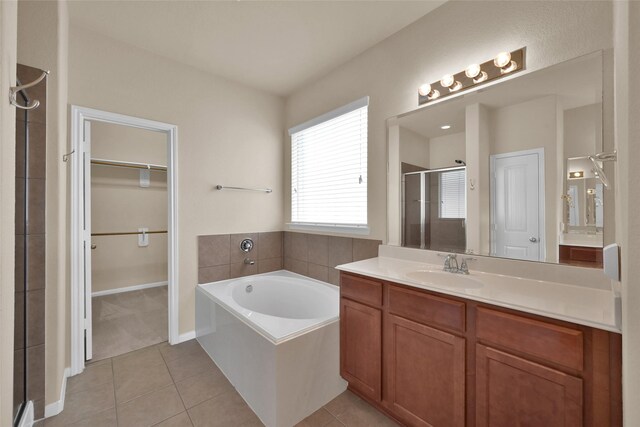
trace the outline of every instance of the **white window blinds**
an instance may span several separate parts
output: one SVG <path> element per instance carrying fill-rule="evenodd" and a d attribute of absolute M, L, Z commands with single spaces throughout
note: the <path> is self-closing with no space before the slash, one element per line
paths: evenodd
<path fill-rule="evenodd" d="M 368 97 L 366 97 L 289 130 L 292 141 L 292 183 L 291 192 L 292 200 L 291 211 L 293 223 L 314 225 L 367 227 L 367 167 Z"/>
<path fill-rule="evenodd" d="M 466 169 L 447 171 L 439 174 L 439 190 L 440 206 L 439 217 L 446 219 L 457 219 L 466 217 Z"/>

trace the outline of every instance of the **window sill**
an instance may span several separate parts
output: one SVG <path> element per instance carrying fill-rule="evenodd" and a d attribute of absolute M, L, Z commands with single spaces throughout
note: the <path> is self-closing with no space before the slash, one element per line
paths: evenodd
<path fill-rule="evenodd" d="M 289 230 L 314 231 L 317 232 L 321 231 L 339 234 L 345 234 L 370 235 L 370 228 L 366 226 L 334 225 L 326 224 L 298 223 L 287 223 L 286 225 Z"/>

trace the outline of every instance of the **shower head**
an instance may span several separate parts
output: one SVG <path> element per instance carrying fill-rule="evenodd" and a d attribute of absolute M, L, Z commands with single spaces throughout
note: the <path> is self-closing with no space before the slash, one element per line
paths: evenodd
<path fill-rule="evenodd" d="M 455 163 L 458 164 L 466 166 L 466 162 L 462 160 L 458 159 L 457 160 L 456 158 Z"/>

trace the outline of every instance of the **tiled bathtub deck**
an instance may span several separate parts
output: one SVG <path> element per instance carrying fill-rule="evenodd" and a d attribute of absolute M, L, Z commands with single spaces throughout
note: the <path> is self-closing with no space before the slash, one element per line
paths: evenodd
<path fill-rule="evenodd" d="M 57 416 L 44 420 L 45 427 L 68 426 L 106 427 L 181 426 L 244 427 L 263 425 L 195 340 L 173 346 L 163 343 L 88 365 L 83 373 L 68 380 L 64 411 Z M 298 425 L 302 427 L 326 427 L 394 426 L 398 425 L 352 394 L 348 390 Z"/>

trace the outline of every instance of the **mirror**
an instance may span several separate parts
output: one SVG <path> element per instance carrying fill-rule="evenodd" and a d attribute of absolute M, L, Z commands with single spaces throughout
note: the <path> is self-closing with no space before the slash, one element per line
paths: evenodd
<path fill-rule="evenodd" d="M 595 165 L 602 169 L 603 161 L 589 158 L 603 152 L 603 54 L 599 52 L 538 71 L 519 76 L 389 119 L 389 244 L 448 252 L 475 254 L 535 261 L 601 267 L 605 215 L 611 215 L 613 203 L 604 203 L 613 189 L 604 185 Z"/>

